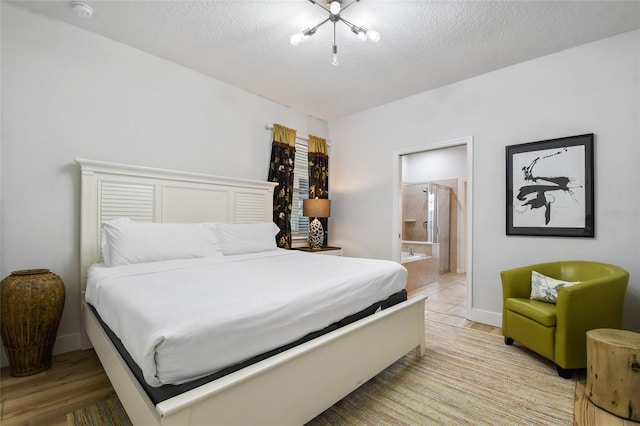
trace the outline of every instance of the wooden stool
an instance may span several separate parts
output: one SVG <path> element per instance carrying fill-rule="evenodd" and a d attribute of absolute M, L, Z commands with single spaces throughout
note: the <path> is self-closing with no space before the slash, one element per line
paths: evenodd
<path fill-rule="evenodd" d="M 611 329 L 596 329 L 587 332 L 587 367 L 586 394 L 593 403 L 603 409 L 620 417 L 640 422 L 640 333 L 625 330 Z"/>

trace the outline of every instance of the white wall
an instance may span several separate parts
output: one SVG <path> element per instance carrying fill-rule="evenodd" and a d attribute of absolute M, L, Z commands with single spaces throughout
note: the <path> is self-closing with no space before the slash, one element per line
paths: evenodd
<path fill-rule="evenodd" d="M 31 268 L 48 268 L 60 275 L 66 286 L 66 301 L 55 352 L 79 348 L 80 315 L 79 280 L 79 199 L 80 177 L 75 161 L 78 157 L 214 174 L 266 180 L 270 153 L 270 133 L 264 125 L 276 122 L 298 130 L 299 135 L 305 136 L 309 133 L 326 138 L 329 133 L 325 122 L 166 61 L 63 23 L 39 16 L 2 1 L 2 59 L 1 234 L 0 274 L 3 278 L 13 270 Z"/>
<path fill-rule="evenodd" d="M 603 261 L 620 265 L 630 271 L 631 277 L 625 305 L 624 326 L 640 330 L 640 139 L 640 31 L 634 31 L 506 68 L 330 122 L 329 127 L 332 143 L 332 244 L 342 246 L 346 255 L 391 259 L 393 239 L 391 234 L 393 177 L 393 150 L 469 136 L 473 136 L 473 222 L 472 319 L 499 324 L 502 306 L 499 271 L 521 265 L 568 258 Z M 595 171 L 596 239 L 505 236 L 505 146 L 585 133 L 595 133 Z"/>
<path fill-rule="evenodd" d="M 456 179 L 467 179 L 467 148 L 465 144 L 456 146 L 420 152 L 402 156 L 402 182 L 425 182 L 433 180 Z"/>

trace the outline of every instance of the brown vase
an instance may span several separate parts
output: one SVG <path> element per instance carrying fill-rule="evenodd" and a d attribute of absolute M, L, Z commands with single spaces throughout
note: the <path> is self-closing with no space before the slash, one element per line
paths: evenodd
<path fill-rule="evenodd" d="M 14 271 L 0 282 L 1 333 L 3 344 L 9 360 L 11 376 L 26 376 L 38 373 L 51 367 L 52 353 L 65 300 L 65 291 L 64 284 L 60 277 L 46 269 L 33 269 Z"/>

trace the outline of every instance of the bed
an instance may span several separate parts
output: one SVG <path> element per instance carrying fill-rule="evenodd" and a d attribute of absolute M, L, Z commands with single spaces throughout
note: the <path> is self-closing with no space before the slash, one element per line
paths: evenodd
<path fill-rule="evenodd" d="M 101 235 L 102 224 L 122 218 L 129 218 L 137 222 L 175 224 L 247 224 L 246 230 L 252 224 L 271 222 L 273 183 L 78 159 L 82 176 L 81 199 L 81 291 L 83 326 L 83 348 L 94 348 L 114 388 L 133 423 L 137 425 L 266 424 L 303 424 L 316 416 L 401 357 L 413 349 L 419 357 L 424 354 L 424 297 L 411 298 L 326 332 L 294 346 L 287 346 L 232 372 L 208 381 L 159 401 L 149 395 L 134 366 L 122 350 L 94 306 L 85 301 L 88 277 L 93 282 L 110 281 L 108 267 L 96 272 L 105 261 Z M 205 259 L 206 267 L 227 268 L 228 259 L 241 259 L 254 265 L 266 263 L 264 257 L 284 262 L 335 262 L 334 257 L 275 249 L 267 253 L 214 256 Z M 156 262 L 171 273 L 177 268 L 191 267 L 204 268 L 202 258 L 183 261 Z M 140 275 L 138 267 L 147 268 L 150 263 L 117 267 L 135 270 L 133 275 Z M 385 298 L 374 294 L 359 302 L 370 309 L 369 300 Z M 175 379 L 189 381 L 201 373 L 192 371 L 188 377 Z M 291 340 L 291 336 L 284 336 L 275 345 Z M 383 283 L 393 279 L 384 276 Z"/>

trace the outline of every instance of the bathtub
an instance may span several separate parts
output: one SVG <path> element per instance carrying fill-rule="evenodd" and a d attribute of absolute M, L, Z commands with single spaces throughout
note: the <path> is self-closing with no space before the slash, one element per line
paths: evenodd
<path fill-rule="evenodd" d="M 429 243 L 408 243 L 415 246 L 405 245 L 403 240 L 403 249 L 401 253 L 400 263 L 406 268 L 408 273 L 406 287 L 407 291 L 411 291 L 436 281 L 439 279 L 438 266 L 438 258 L 432 255 L 432 250 L 433 244 Z M 410 247 L 413 251 L 413 254 L 410 250 Z"/>
<path fill-rule="evenodd" d="M 416 261 L 423 259 L 427 259 L 431 257 L 426 255 L 422 253 L 416 253 L 412 254 L 409 252 L 401 252 L 401 263 L 403 264 Z"/>

